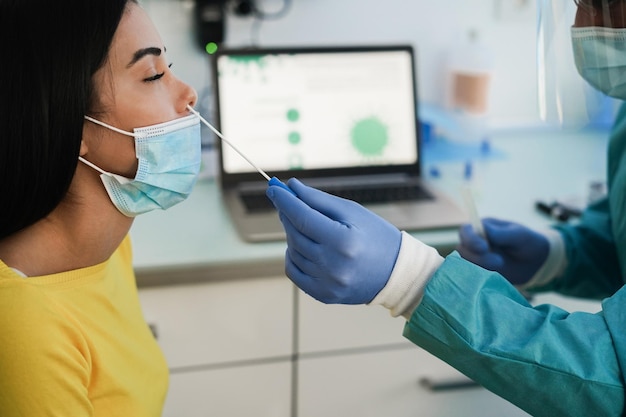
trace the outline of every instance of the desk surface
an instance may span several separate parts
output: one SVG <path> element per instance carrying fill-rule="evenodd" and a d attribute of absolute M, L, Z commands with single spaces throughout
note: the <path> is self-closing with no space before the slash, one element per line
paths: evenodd
<path fill-rule="evenodd" d="M 217 182 L 205 179 L 199 182 L 188 200 L 166 211 L 156 211 L 137 217 L 131 230 L 134 252 L 134 262 L 139 286 L 173 284 L 198 280 L 240 278 L 280 274 L 283 270 L 285 242 L 247 243 L 239 237 L 222 202 Z M 534 204 L 537 199 L 551 200 L 555 198 L 585 197 L 590 181 L 604 180 L 606 176 L 606 148 L 608 132 L 604 131 L 591 131 L 579 132 L 513 131 L 494 134 L 490 143 L 498 152 L 498 158 L 480 158 L 473 161 L 473 175 L 470 182 L 480 217 L 493 216 L 521 222 L 532 227 L 544 227 L 550 223 L 547 219 L 535 211 Z M 429 178 L 432 184 L 446 192 L 461 204 L 460 188 L 466 181 L 463 176 L 465 161 L 437 162 L 439 178 Z M 439 249 L 448 250 L 456 245 L 458 238 L 457 230 L 447 229 L 411 233 L 417 238 Z M 424 172 L 429 172 L 429 162 L 425 161 Z"/>

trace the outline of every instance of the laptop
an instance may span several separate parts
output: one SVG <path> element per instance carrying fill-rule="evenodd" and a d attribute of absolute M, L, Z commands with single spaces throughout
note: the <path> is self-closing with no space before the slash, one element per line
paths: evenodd
<path fill-rule="evenodd" d="M 260 169 L 285 181 L 295 176 L 306 184 L 361 203 L 402 230 L 410 231 L 457 227 L 469 217 L 448 197 L 422 181 L 414 51 L 411 45 L 380 46 L 250 49 L 222 49 L 211 60 L 213 68 L 216 124 L 226 139 Z M 285 239 L 285 235 L 275 210 L 265 195 L 267 181 L 237 152 L 226 143 L 218 141 L 220 191 L 238 232 L 245 241 L 255 242 Z"/>

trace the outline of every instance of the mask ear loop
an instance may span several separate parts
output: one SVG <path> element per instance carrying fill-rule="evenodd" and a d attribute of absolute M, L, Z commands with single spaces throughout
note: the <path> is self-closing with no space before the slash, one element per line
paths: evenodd
<path fill-rule="evenodd" d="M 128 132 L 123 130 L 107 124 L 91 117 L 85 115 L 84 118 L 89 121 L 109 129 L 122 134 L 133 137 L 138 137 L 141 136 L 134 133 Z"/>
<path fill-rule="evenodd" d="M 78 159 L 79 161 L 92 168 L 98 172 L 109 177 L 115 178 L 120 184 L 123 184 L 131 182 L 131 179 L 115 174 L 106 171 L 100 168 L 99 167 L 83 158 L 83 157 L 79 156 Z"/>
<path fill-rule="evenodd" d="M 141 136 L 134 133 L 128 132 L 105 123 L 86 115 L 85 114 L 84 118 L 89 121 L 96 124 L 122 134 L 136 138 Z M 105 171 L 94 164 L 79 156 L 78 159 L 81 162 L 94 169 L 100 173 L 112 177 L 117 178 L 121 182 L 126 182 L 131 181 L 124 177 Z"/>
<path fill-rule="evenodd" d="M 78 160 L 82 162 L 88 166 L 94 169 L 102 174 L 106 175 L 110 175 L 111 174 L 107 172 L 100 168 L 99 167 L 83 158 L 83 157 L 79 156 L 78 159 Z"/>

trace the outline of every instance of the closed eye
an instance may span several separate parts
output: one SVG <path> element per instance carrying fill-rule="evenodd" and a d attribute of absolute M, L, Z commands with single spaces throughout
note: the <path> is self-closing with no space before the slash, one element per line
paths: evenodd
<path fill-rule="evenodd" d="M 165 73 L 166 72 L 160 72 L 162 73 L 154 74 L 156 75 L 144 79 L 144 82 L 151 82 L 156 81 L 163 77 Z M 168 66 L 168 68 L 171 68 L 173 64 L 171 62 Z"/>
<path fill-rule="evenodd" d="M 164 72 L 161 73 L 159 73 L 151 77 L 145 78 L 144 81 L 147 82 L 151 82 L 156 81 L 164 76 Z"/>

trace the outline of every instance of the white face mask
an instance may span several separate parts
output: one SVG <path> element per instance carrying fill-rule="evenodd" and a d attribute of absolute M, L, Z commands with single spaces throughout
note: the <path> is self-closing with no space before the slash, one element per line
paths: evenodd
<path fill-rule="evenodd" d="M 626 99 L 626 29 L 618 29 L 599 27 L 586 27 L 582 28 L 572 27 L 571 32 L 575 62 L 579 73 L 588 83 L 598 90 L 609 96 L 620 99 Z"/>
<path fill-rule="evenodd" d="M 79 156 L 80 161 L 95 169 L 101 173 L 100 177 L 111 200 L 118 210 L 129 218 L 156 209 L 166 209 L 186 199 L 191 192 L 199 174 L 201 162 L 201 142 L 199 118 L 193 114 L 192 115 L 155 125 L 133 129 L 134 133 L 126 132 L 85 115 L 85 119 L 119 133 L 135 137 L 135 145 L 138 167 L 135 178 L 131 179 L 105 171 Z"/>

